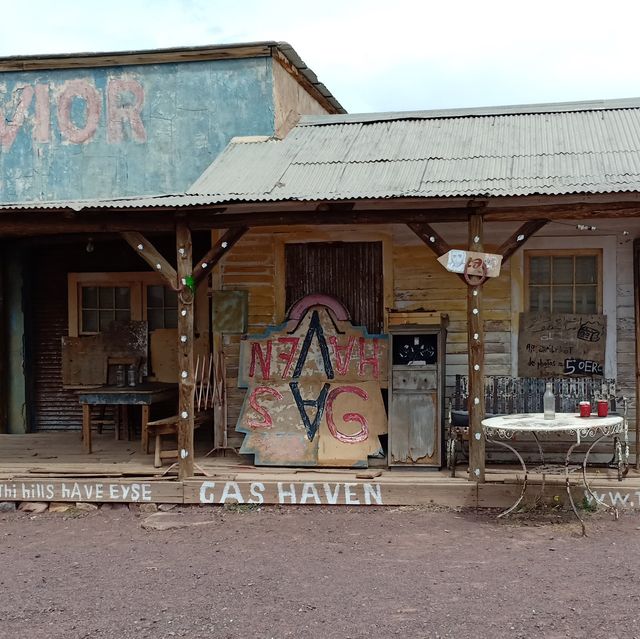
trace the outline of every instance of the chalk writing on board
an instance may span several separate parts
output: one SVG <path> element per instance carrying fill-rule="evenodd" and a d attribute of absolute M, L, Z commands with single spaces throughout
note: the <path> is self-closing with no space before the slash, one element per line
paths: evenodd
<path fill-rule="evenodd" d="M 573 358 L 564 360 L 564 374 L 571 375 L 596 375 L 603 376 L 603 366 L 597 362 Z"/>
<path fill-rule="evenodd" d="M 533 313 L 522 313 L 520 319 L 518 354 L 518 375 L 524 377 L 587 376 L 602 376 L 605 357 L 606 331 L 606 316 L 602 315 Z"/>

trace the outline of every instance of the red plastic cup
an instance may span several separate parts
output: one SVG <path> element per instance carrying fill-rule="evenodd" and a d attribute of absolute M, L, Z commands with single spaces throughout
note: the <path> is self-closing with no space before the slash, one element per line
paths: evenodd
<path fill-rule="evenodd" d="M 599 417 L 604 417 L 608 416 L 608 401 L 606 400 L 598 400 L 597 405 L 597 413 Z"/>
<path fill-rule="evenodd" d="M 589 401 L 581 401 L 579 404 L 580 417 L 590 417 L 591 411 L 591 405 Z"/>

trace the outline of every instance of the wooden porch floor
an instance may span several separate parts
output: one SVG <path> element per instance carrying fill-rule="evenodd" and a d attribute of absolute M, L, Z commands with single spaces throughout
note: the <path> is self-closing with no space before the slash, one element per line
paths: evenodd
<path fill-rule="evenodd" d="M 454 479 L 444 470 L 370 468 L 364 469 L 282 468 L 253 466 L 249 459 L 228 451 L 225 455 L 203 456 L 210 449 L 206 442 L 198 442 L 196 453 L 197 477 L 183 482 L 178 481 L 176 468 L 153 468 L 153 456 L 142 453 L 139 441 L 116 441 L 111 433 L 94 434 L 94 451 L 91 455 L 83 453 L 78 432 L 51 432 L 23 435 L 0 435 L 0 500 L 29 501 L 149 501 L 175 503 L 224 503 L 237 501 L 249 503 L 379 505 L 389 505 L 505 508 L 514 502 L 521 490 L 523 474 L 518 466 L 488 465 L 484 485 L 469 481 L 464 465 L 459 465 Z M 621 483 L 613 469 L 598 467 L 589 469 L 589 482 L 594 491 L 607 502 L 630 508 L 640 508 L 640 474 L 632 468 Z M 556 505 L 566 504 L 564 475 L 546 475 L 545 499 Z M 537 493 L 542 476 L 530 473 L 527 493 L 530 502 Z M 581 504 L 585 496 L 578 473 L 572 479 L 574 499 Z"/>

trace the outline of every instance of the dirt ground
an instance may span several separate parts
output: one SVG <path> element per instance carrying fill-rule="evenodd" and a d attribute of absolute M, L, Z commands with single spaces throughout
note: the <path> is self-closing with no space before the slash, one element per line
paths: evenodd
<path fill-rule="evenodd" d="M 0 515 L 0 635 L 1 639 L 157 638 L 385 638 L 389 637 L 524 638 L 630 638 L 640 636 L 639 585 L 640 515 L 624 513 L 618 522 L 603 512 L 587 515 L 588 537 L 582 539 L 577 521 L 567 514 L 530 514 L 499 522 L 491 512 L 429 510 L 412 508 L 268 507 L 259 509 L 182 507 L 152 515 L 121 509 L 34 515 L 19 512 Z M 142 526 L 185 526 L 157 531 Z"/>

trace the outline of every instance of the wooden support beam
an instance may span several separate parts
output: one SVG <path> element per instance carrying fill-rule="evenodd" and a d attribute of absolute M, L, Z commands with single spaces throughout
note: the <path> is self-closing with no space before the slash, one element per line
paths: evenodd
<path fill-rule="evenodd" d="M 484 333 L 482 313 L 482 284 L 475 285 L 471 284 L 467 290 L 468 365 L 468 377 L 469 381 L 468 400 L 469 428 L 469 480 L 484 484 L 485 478 L 485 442 L 481 423 L 484 416 Z M 475 214 L 469 218 L 469 251 L 483 252 L 483 219 L 481 215 Z"/>
<path fill-rule="evenodd" d="M 593 218 L 613 219 L 634 218 L 640 216 L 640 204 L 636 202 L 614 202 L 610 203 L 602 202 L 584 202 L 586 203 L 560 204 L 532 204 L 509 207 L 505 206 L 487 208 L 485 215 L 485 222 L 515 221 L 547 219 L 551 221 L 558 220 L 577 220 Z"/>
<path fill-rule="evenodd" d="M 161 254 L 153 245 L 150 241 L 145 238 L 141 233 L 135 232 L 124 232 L 120 234 L 130 246 L 135 250 L 137 254 L 149 264 L 153 270 L 160 274 L 170 287 L 174 289 L 178 288 L 178 280 L 176 271 L 173 267 Z"/>
<path fill-rule="evenodd" d="M 195 394 L 194 349 L 194 292 L 192 287 L 182 286 L 178 296 L 178 359 L 177 363 L 179 383 L 178 458 L 178 471 L 180 480 L 192 477 L 194 470 L 194 432 Z M 179 281 L 188 280 L 192 275 L 192 244 L 190 228 L 183 222 L 178 222 L 176 227 L 177 271 Z"/>
<path fill-rule="evenodd" d="M 0 258 L 0 433 L 8 433 L 8 427 L 7 411 L 8 401 L 8 385 L 10 376 L 7 364 L 8 359 L 7 350 L 9 335 L 5 325 L 5 284 L 4 261 Z M 4 244 L 0 250 L 5 249 Z"/>
<path fill-rule="evenodd" d="M 331 224 L 371 224 L 453 222 L 468 221 L 469 208 L 460 208 L 389 210 L 377 210 L 317 211 L 306 209 L 290 211 L 281 210 L 265 211 L 219 212 L 193 206 L 183 211 L 184 220 L 192 230 L 228 229 L 232 227 L 279 226 Z M 127 210 L 119 208 L 111 210 L 83 211 L 77 214 L 67 215 L 68 210 L 16 212 L 7 213 L 0 209 L 0 236 L 38 236 L 75 233 L 84 234 L 152 232 L 174 232 L 177 213 L 163 209 Z"/>
<path fill-rule="evenodd" d="M 407 225 L 439 258 L 450 250 L 449 244 L 427 223 L 408 223 Z"/>
<path fill-rule="evenodd" d="M 247 231 L 248 227 L 237 227 L 228 230 L 193 268 L 193 279 L 196 287 L 202 281 L 211 270 Z"/>
<path fill-rule="evenodd" d="M 636 470 L 640 470 L 640 409 L 638 400 L 640 397 L 640 323 L 637 318 L 640 318 L 640 239 L 636 238 L 633 243 L 633 274 L 634 288 L 635 316 L 636 320 L 635 325 L 635 407 L 635 441 L 634 445 L 635 457 L 635 466 Z"/>
<path fill-rule="evenodd" d="M 548 223 L 548 219 L 539 219 L 526 222 L 499 247 L 497 253 L 503 256 L 502 263 L 504 265 L 516 250 L 526 243 L 529 238 Z"/>

